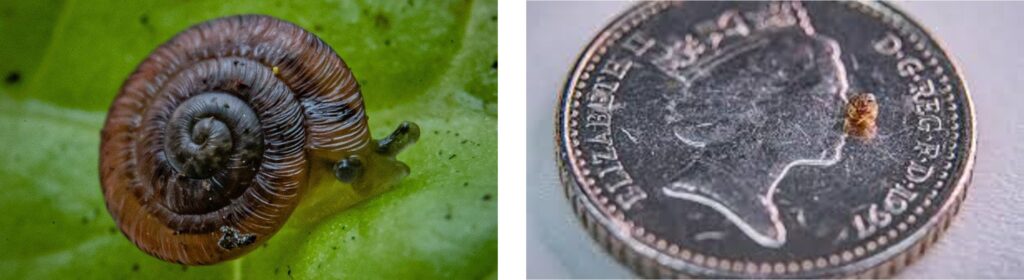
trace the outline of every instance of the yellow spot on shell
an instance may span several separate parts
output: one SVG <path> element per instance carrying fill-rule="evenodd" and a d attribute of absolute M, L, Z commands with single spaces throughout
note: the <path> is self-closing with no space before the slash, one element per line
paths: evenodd
<path fill-rule="evenodd" d="M 275 75 L 279 74 L 280 70 L 279 72 L 279 67 L 275 66 L 273 66 L 272 69 L 273 74 Z"/>

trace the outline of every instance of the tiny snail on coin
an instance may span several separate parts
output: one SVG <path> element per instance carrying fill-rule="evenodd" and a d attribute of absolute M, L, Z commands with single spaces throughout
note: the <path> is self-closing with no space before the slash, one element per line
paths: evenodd
<path fill-rule="evenodd" d="M 852 96 L 847 105 L 845 114 L 846 116 L 844 124 L 845 131 L 850 135 L 862 139 L 868 139 L 873 138 L 876 132 L 876 121 L 878 113 L 878 105 L 874 95 L 870 93 L 865 93 Z"/>
<path fill-rule="evenodd" d="M 407 121 L 388 137 L 378 141 L 371 139 L 359 86 L 345 62 L 322 40 L 298 26 L 269 16 L 243 15 L 215 19 L 190 27 L 156 49 L 127 79 L 112 104 L 101 134 L 100 167 L 101 181 L 107 207 L 122 232 L 143 251 L 166 261 L 191 265 L 212 264 L 239 257 L 268 239 L 284 225 L 308 187 L 311 168 L 331 168 L 337 179 L 359 191 L 387 189 L 409 174 L 409 168 L 394 157 L 419 137 L 419 127 Z"/>

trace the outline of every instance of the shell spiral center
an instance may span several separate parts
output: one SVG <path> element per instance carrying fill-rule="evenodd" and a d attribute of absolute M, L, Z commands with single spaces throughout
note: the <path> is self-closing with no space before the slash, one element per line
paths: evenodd
<path fill-rule="evenodd" d="M 257 160 L 261 156 L 262 146 L 262 134 L 257 116 L 245 102 L 230 94 L 217 92 L 200 94 L 183 102 L 174 112 L 166 129 L 165 151 L 172 167 L 181 174 L 193 179 L 203 179 L 211 177 L 217 172 L 224 170 L 230 158 L 235 156 L 246 162 Z"/>

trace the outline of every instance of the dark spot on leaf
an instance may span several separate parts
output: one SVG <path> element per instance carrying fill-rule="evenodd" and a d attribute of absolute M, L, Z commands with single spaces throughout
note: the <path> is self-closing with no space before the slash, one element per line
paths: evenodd
<path fill-rule="evenodd" d="M 115 227 L 110 227 L 108 230 L 110 234 L 116 234 L 116 230 L 117 231 Z"/>
<path fill-rule="evenodd" d="M 376 27 L 383 30 L 388 30 L 390 27 L 390 20 L 388 17 L 381 14 L 376 14 L 374 18 L 374 23 L 375 27 Z"/>
<path fill-rule="evenodd" d="M 497 70 L 498 66 L 498 61 L 496 60 L 492 63 L 491 68 Z"/>
<path fill-rule="evenodd" d="M 465 187 L 469 185 L 469 183 L 468 182 L 464 182 L 463 185 L 463 187 Z"/>
<path fill-rule="evenodd" d="M 453 154 L 449 156 L 448 159 L 450 160 L 455 158 L 456 156 L 456 154 Z"/>
<path fill-rule="evenodd" d="M 149 19 L 148 15 L 144 14 L 140 16 L 139 21 L 142 25 L 147 25 L 149 23 Z"/>
<path fill-rule="evenodd" d="M 353 241 L 357 238 L 355 236 L 351 236 L 350 239 L 350 240 L 354 240 Z"/>
<path fill-rule="evenodd" d="M 492 15 L 491 20 L 493 21 L 497 21 L 498 16 L 496 15 Z"/>
<path fill-rule="evenodd" d="M 10 85 L 18 83 L 21 79 L 21 75 L 20 72 L 16 71 L 12 71 L 7 74 L 5 78 L 5 83 L 9 84 Z"/>
<path fill-rule="evenodd" d="M 287 274 L 289 278 L 292 278 L 292 271 L 290 267 L 290 265 L 285 267 L 287 268 Z"/>
<path fill-rule="evenodd" d="M 463 139 L 460 143 L 461 144 L 465 144 L 469 141 L 467 139 Z"/>
<path fill-rule="evenodd" d="M 386 39 L 384 42 L 385 46 L 389 46 L 391 45 L 391 41 L 390 39 Z"/>
<path fill-rule="evenodd" d="M 323 31 L 323 27 L 321 25 L 317 24 L 315 24 L 314 27 L 313 27 L 316 32 L 321 32 Z"/>
<path fill-rule="evenodd" d="M 274 273 L 276 276 L 279 272 L 279 267 L 275 267 Z"/>
<path fill-rule="evenodd" d="M 491 199 L 491 194 L 485 194 L 482 198 L 483 201 L 490 201 Z"/>
<path fill-rule="evenodd" d="M 83 216 L 81 219 L 81 222 L 83 225 L 88 224 L 89 221 L 88 218 Z"/>
<path fill-rule="evenodd" d="M 340 247 L 337 246 L 332 246 L 332 250 L 336 250 Z"/>
<path fill-rule="evenodd" d="M 133 272 L 136 272 L 140 270 L 140 267 L 138 263 L 133 263 L 132 267 L 131 268 Z"/>
<path fill-rule="evenodd" d="M 181 265 L 181 269 L 184 273 L 185 272 L 188 270 L 188 266 L 186 265 Z"/>

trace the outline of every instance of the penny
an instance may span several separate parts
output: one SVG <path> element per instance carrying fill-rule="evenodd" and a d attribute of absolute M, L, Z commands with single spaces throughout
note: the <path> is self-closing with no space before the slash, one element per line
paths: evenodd
<path fill-rule="evenodd" d="M 567 196 L 590 235 L 623 263 L 643 277 L 889 277 L 920 256 L 948 226 L 965 196 L 974 159 L 976 138 L 972 104 L 959 70 L 931 35 L 896 8 L 885 3 L 835 2 L 651 2 L 635 5 L 602 30 L 581 55 L 562 94 L 557 121 L 560 166 Z"/>

